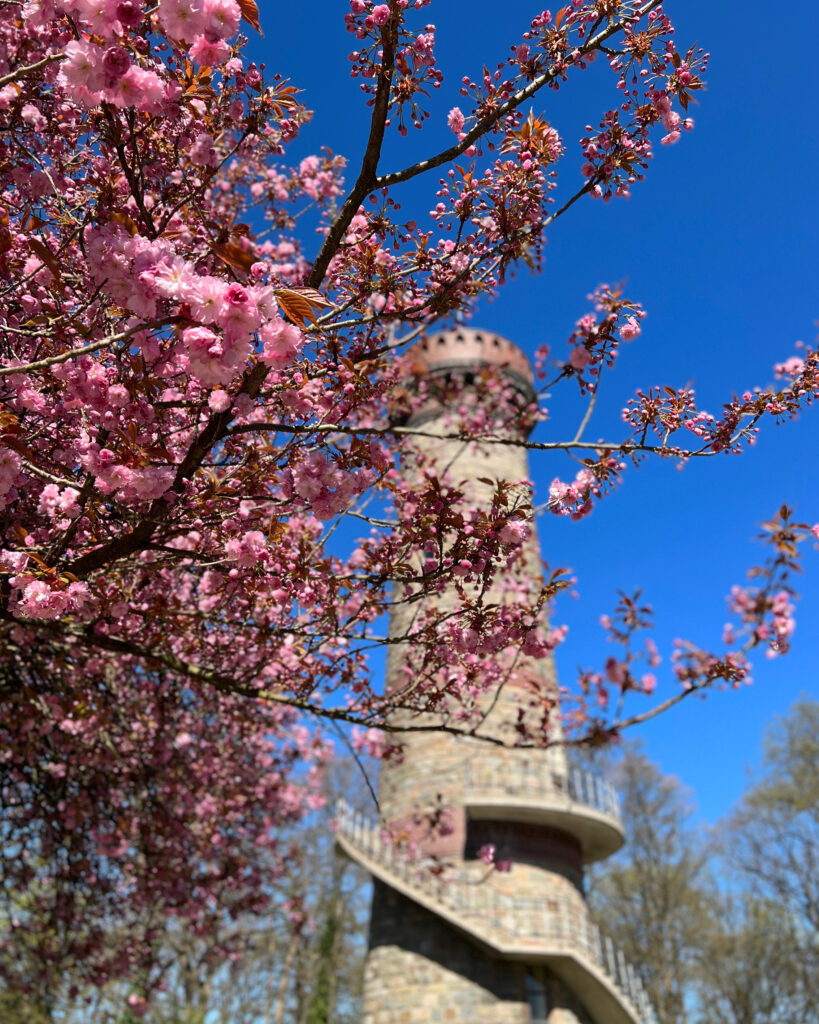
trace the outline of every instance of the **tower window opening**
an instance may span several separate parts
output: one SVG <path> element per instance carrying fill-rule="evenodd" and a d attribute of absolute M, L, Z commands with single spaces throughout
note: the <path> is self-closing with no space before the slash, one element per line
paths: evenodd
<path fill-rule="evenodd" d="M 531 1024 L 547 1024 L 547 1020 L 549 1011 L 546 972 L 542 966 L 527 967 L 525 981 L 527 1002 L 530 1010 L 530 1018 Z"/>

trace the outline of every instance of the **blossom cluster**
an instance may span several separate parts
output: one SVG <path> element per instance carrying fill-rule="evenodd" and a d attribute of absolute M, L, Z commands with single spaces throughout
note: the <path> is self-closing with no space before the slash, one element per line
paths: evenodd
<path fill-rule="evenodd" d="M 587 192 L 621 193 L 646 168 L 650 131 L 680 132 L 706 57 L 678 53 L 659 3 L 622 0 L 610 18 L 597 2 L 574 2 L 560 14 L 541 13 L 499 67 L 464 79 L 446 151 L 388 173 L 380 165 L 388 123 L 422 125 L 424 92 L 441 84 L 426 0 L 352 0 L 345 22 L 358 47 L 350 62 L 372 109 L 367 158 L 348 186 L 345 159 L 326 150 L 293 158 L 291 144 L 309 118 L 293 85 L 249 61 L 242 26 L 259 27 L 254 0 L 28 0 L 0 6 L 0 509 L 0 662 L 3 672 L 0 768 L 9 817 L 1 888 L 27 907 L 14 936 L 36 953 L 37 984 L 46 992 L 71 968 L 83 984 L 139 977 L 130 1010 L 142 1014 L 158 977 L 150 928 L 139 925 L 117 953 L 103 938 L 126 904 L 142 923 L 164 917 L 201 936 L 221 917 L 264 912 L 273 881 L 290 867 L 280 831 L 318 804 L 319 769 L 330 752 L 315 723 L 360 727 L 353 744 L 376 756 L 393 748 L 381 738 L 396 711 L 444 716 L 451 729 L 473 731 L 493 687 L 509 677 L 524 709 L 513 742 L 548 743 L 554 699 L 535 683 L 566 629 L 546 622 L 548 601 L 570 584 L 562 572 L 543 577 L 532 525 L 532 493 L 523 468 L 502 479 L 464 483 L 435 462 L 442 437 L 404 426 L 440 405 L 440 424 L 459 444 L 521 452 L 543 411 L 499 363 L 437 377 L 394 354 L 435 321 L 495 293 L 520 263 L 539 266 L 548 227 Z M 550 488 L 553 511 L 579 518 L 652 438 L 663 455 L 684 451 L 671 436 L 678 428 L 713 453 L 739 450 L 762 416 L 794 416 L 819 390 L 819 355 L 808 349 L 782 367 L 783 388 L 743 393 L 715 418 L 697 410 L 689 390 L 644 391 L 628 406 L 624 443 L 595 447 L 573 482 Z M 576 195 L 556 209 L 557 169 L 567 147 L 553 126 L 528 109 L 538 88 L 558 88 L 615 45 L 619 109 L 583 142 L 587 174 Z M 641 307 L 603 285 L 578 323 L 547 387 L 574 379 L 588 397 L 623 343 L 641 334 Z M 784 651 L 792 626 L 786 585 L 779 579 L 753 636 Z M 387 693 L 373 677 L 371 652 L 396 641 L 409 650 Z M 604 686 L 647 693 L 653 684 L 620 658 L 598 673 Z M 402 213 L 401 185 L 431 171 L 435 178 L 422 212 Z"/>
<path fill-rule="evenodd" d="M 388 54 L 390 69 L 396 76 L 389 100 L 389 110 L 396 116 L 399 134 L 407 135 L 407 115 L 417 129 L 429 115 L 420 105 L 419 98 L 427 94 L 427 87 L 439 88 L 444 77 L 437 67 L 434 54 L 435 26 L 427 23 L 421 31 L 407 31 L 403 12 L 428 6 L 431 0 L 392 0 L 391 4 L 377 4 L 370 0 L 350 0 L 350 10 L 345 16 L 346 30 L 354 35 L 361 48 L 350 53 L 351 73 L 354 78 L 361 77 L 364 93 L 375 98 L 379 76 L 384 68 L 384 55 Z"/>

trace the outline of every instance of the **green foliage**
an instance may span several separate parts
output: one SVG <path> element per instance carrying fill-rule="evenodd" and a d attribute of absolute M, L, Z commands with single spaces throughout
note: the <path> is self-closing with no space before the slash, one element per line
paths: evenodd
<path fill-rule="evenodd" d="M 48 1008 L 18 992 L 3 988 L 0 992 L 0 1020 L 5 1024 L 52 1024 L 53 1019 Z"/>
<path fill-rule="evenodd" d="M 337 909 L 336 904 L 341 894 L 334 890 L 318 949 L 319 962 L 314 991 L 307 1008 L 306 1024 L 331 1024 L 331 995 L 332 974 L 336 951 L 338 930 Z"/>
<path fill-rule="evenodd" d="M 804 987 L 803 965 L 794 940 L 794 922 L 783 907 L 769 900 L 759 899 L 744 891 L 739 897 L 721 896 L 715 893 L 708 925 L 699 939 L 697 954 L 697 986 L 700 998 L 694 1019 L 699 1024 L 814 1024 L 816 1017 L 809 992 Z"/>

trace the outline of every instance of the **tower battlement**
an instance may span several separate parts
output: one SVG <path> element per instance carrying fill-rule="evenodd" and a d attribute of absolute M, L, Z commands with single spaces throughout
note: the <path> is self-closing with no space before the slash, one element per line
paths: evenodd
<path fill-rule="evenodd" d="M 473 374 L 488 366 L 498 367 L 509 382 L 528 403 L 535 398 L 534 375 L 528 358 L 521 348 L 501 335 L 491 332 L 462 327 L 451 330 L 429 335 L 411 349 L 411 355 L 417 367 L 432 378 Z"/>

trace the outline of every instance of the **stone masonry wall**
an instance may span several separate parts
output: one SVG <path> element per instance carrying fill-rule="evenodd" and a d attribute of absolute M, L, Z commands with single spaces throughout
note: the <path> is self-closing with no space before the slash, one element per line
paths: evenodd
<path fill-rule="evenodd" d="M 362 1024 L 528 1024 L 531 1018 L 526 996 L 526 965 L 493 959 L 427 911 L 376 881 L 374 889 Z M 579 1002 L 556 977 L 546 971 L 549 1008 L 548 1024 L 593 1024 Z"/>
<path fill-rule="evenodd" d="M 452 806 L 462 807 L 464 770 L 467 760 L 478 757 L 483 760 L 509 763 L 510 759 L 542 759 L 544 771 L 565 777 L 567 770 L 565 752 L 560 746 L 536 752 L 458 740 L 444 733 L 410 732 L 399 736 L 405 747 L 403 762 L 387 761 L 382 767 L 379 799 L 383 816 L 389 823 L 407 823 L 418 813 L 434 808 L 439 793 Z M 464 507 L 478 507 L 490 503 L 494 486 L 481 480 L 523 481 L 528 478 L 526 451 L 513 446 L 465 444 L 461 442 L 418 438 L 415 445 L 419 456 L 448 467 L 448 476 L 465 492 Z M 515 726 L 520 709 L 529 717 L 540 712 L 528 706 L 556 697 L 557 685 L 552 660 L 519 656 L 503 688 L 487 696 L 485 704 L 493 710 L 478 732 L 499 738 L 511 746 L 516 740 Z M 533 531 L 522 552 L 519 574 L 527 583 L 529 596 L 538 594 L 543 581 L 538 543 Z M 401 689 L 409 682 L 403 670 L 412 655 L 412 643 L 395 643 L 389 650 L 387 673 L 389 688 Z M 416 604 L 398 604 L 391 614 L 391 636 L 395 639 L 410 633 L 419 608 Z M 434 852 L 454 853 L 463 839 L 463 816 L 456 813 L 452 818 L 459 835 L 436 847 Z M 415 726 L 440 723 L 440 715 L 398 715 L 396 721 Z M 505 591 L 505 580 L 500 579 L 486 596 L 488 602 L 512 599 Z M 439 418 L 423 424 L 426 431 L 445 433 L 452 429 Z M 436 607 L 443 609 L 454 605 L 455 596 L 449 592 L 436 596 Z M 561 736 L 557 714 L 550 724 L 552 735 Z M 411 461 L 404 470 L 411 477 L 415 469 Z"/>

